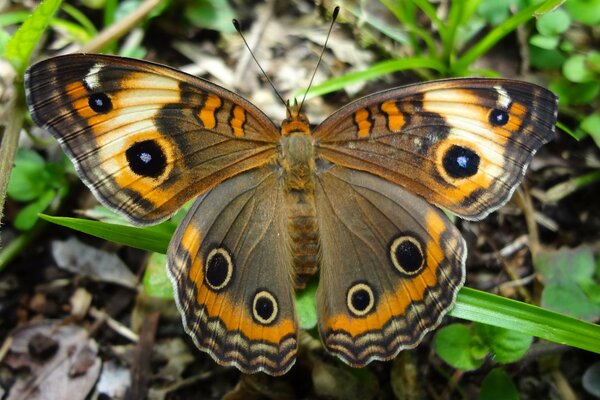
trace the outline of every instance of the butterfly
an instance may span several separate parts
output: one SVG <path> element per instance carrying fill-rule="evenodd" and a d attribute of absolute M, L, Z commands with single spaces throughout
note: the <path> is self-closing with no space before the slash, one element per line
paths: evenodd
<path fill-rule="evenodd" d="M 416 347 L 451 308 L 465 279 L 466 244 L 461 234 L 438 207 L 470 220 L 478 220 L 505 204 L 520 182 L 536 151 L 553 138 L 557 114 L 557 96 L 540 86 L 513 80 L 474 78 L 445 79 L 385 90 L 347 104 L 313 129 L 297 103 L 287 107 L 287 115 L 279 127 L 248 100 L 213 83 L 155 63 L 104 55 L 89 54 L 53 57 L 29 67 L 25 77 L 26 97 L 33 120 L 53 134 L 71 159 L 83 181 L 103 204 L 139 225 L 155 224 L 170 217 L 189 200 L 196 198 L 168 244 L 168 268 L 184 327 L 197 346 L 222 365 L 232 365 L 246 373 L 285 374 L 294 363 L 298 348 L 298 322 L 295 309 L 295 288 L 303 288 L 309 278 L 319 272 L 317 295 L 318 327 L 325 348 L 353 367 L 361 367 L 374 360 L 390 360 L 402 350 Z"/>

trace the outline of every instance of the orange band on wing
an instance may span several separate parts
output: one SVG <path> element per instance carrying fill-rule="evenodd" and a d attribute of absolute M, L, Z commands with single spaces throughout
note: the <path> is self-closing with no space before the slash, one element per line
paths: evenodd
<path fill-rule="evenodd" d="M 420 274 L 402 280 L 392 293 L 385 293 L 378 301 L 379 308 L 374 312 L 359 320 L 355 317 L 350 317 L 344 314 L 333 316 L 324 322 L 330 331 L 342 330 L 355 337 L 370 331 L 377 331 L 383 329 L 385 324 L 394 318 L 403 316 L 409 304 L 423 300 L 427 289 L 436 286 L 438 282 L 437 271 L 441 263 L 445 259 L 443 251 L 439 244 L 441 239 L 441 234 L 446 230 L 446 224 L 439 214 L 430 210 L 426 216 L 427 231 L 431 234 L 432 238 L 426 245 L 427 253 L 426 266 Z"/>
<path fill-rule="evenodd" d="M 230 120 L 230 125 L 233 131 L 234 136 L 239 137 L 243 137 L 244 135 L 243 126 L 246 121 L 246 114 L 243 108 L 236 105 L 233 108 L 232 112 L 232 116 Z"/>
<path fill-rule="evenodd" d="M 359 109 L 354 115 L 354 121 L 358 128 L 358 137 L 363 138 L 369 137 L 373 124 L 371 119 L 370 112 L 366 109 Z"/>
<path fill-rule="evenodd" d="M 195 285 L 197 289 L 197 301 L 199 306 L 203 306 L 208 317 L 211 318 L 218 317 L 228 331 L 241 331 L 249 340 L 265 340 L 276 344 L 289 335 L 295 335 L 296 329 L 294 321 L 290 319 L 283 319 L 270 326 L 266 326 L 255 323 L 243 304 L 235 304 L 228 300 L 228 296 L 222 293 L 216 293 L 210 290 L 204 281 L 204 266 L 199 254 L 199 250 L 201 242 L 201 233 L 193 226 L 189 224 L 181 239 L 181 245 L 193 259 L 189 273 L 189 278 Z"/>
<path fill-rule="evenodd" d="M 206 99 L 199 113 L 199 117 L 205 128 L 210 129 L 215 128 L 216 124 L 216 112 L 222 105 L 222 100 L 217 96 L 209 94 Z"/>
<path fill-rule="evenodd" d="M 391 101 L 387 101 L 381 104 L 381 111 L 385 113 L 387 118 L 387 128 L 393 132 L 399 132 L 403 126 L 405 122 L 404 116 L 400 111 L 397 106 L 396 101 L 392 100 Z"/>

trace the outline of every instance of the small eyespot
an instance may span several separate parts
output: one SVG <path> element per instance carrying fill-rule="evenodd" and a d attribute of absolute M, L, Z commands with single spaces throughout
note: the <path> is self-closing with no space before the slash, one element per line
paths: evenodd
<path fill-rule="evenodd" d="M 456 179 L 466 178 L 474 175 L 478 172 L 480 161 L 479 155 L 469 148 L 457 145 L 453 145 L 444 153 L 442 161 L 443 167 L 449 177 Z"/>
<path fill-rule="evenodd" d="M 204 275 L 207 286 L 215 291 L 219 291 L 227 287 L 231 281 L 234 271 L 234 265 L 231 257 L 229 253 L 226 249 L 221 247 L 222 248 L 215 248 L 211 250 L 206 258 Z"/>
<path fill-rule="evenodd" d="M 367 283 L 363 282 L 355 283 L 355 284 L 348 289 L 346 297 L 347 307 L 350 312 L 357 317 L 361 317 L 365 316 L 375 309 L 376 299 L 372 288 Z"/>
<path fill-rule="evenodd" d="M 167 165 L 166 155 L 160 145 L 155 140 L 144 140 L 146 141 L 136 142 L 126 150 L 126 157 L 130 168 L 135 174 L 146 177 L 157 178 L 161 176 L 165 170 Z"/>
<path fill-rule="evenodd" d="M 425 264 L 425 258 L 424 247 L 416 237 L 412 235 L 403 234 L 393 240 L 389 248 L 390 259 L 394 268 L 401 273 L 405 275 L 414 275 L 420 272 L 423 268 Z"/>
<path fill-rule="evenodd" d="M 110 98 L 104 93 L 96 93 L 90 95 L 88 101 L 90 108 L 95 112 L 101 114 L 105 114 L 111 111 L 113 107 Z"/>
<path fill-rule="evenodd" d="M 492 109 L 489 115 L 489 121 L 492 125 L 497 126 L 502 126 L 508 123 L 509 119 L 509 115 L 507 111 L 499 109 Z"/>
<path fill-rule="evenodd" d="M 258 323 L 262 325 L 268 325 L 274 322 L 277 317 L 278 313 L 278 305 L 275 297 L 269 292 L 265 290 L 261 290 L 254 295 L 252 303 L 252 313 L 254 320 Z"/>

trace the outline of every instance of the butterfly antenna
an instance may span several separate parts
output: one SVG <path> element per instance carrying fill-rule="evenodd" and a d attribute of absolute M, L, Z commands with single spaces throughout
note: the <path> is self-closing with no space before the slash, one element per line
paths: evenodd
<path fill-rule="evenodd" d="M 332 20 L 327 34 L 326 39 L 321 52 L 316 66 L 313 73 L 306 91 L 300 104 L 299 111 L 300 112 L 302 108 L 307 95 L 311 87 L 317 71 L 321 62 L 322 58 L 327 47 L 327 44 L 332 31 L 332 29 L 338 16 L 340 8 L 339 6 L 336 6 L 332 14 Z"/>
<path fill-rule="evenodd" d="M 237 19 L 233 19 L 232 22 L 236 30 L 242 39 L 246 47 L 250 53 L 252 57 L 262 73 L 265 77 L 274 91 L 277 96 L 281 101 L 289 112 L 289 107 L 287 103 L 283 98 L 276 88 L 274 84 L 262 67 L 258 61 L 249 45 L 246 40 L 241 30 L 241 25 Z"/>

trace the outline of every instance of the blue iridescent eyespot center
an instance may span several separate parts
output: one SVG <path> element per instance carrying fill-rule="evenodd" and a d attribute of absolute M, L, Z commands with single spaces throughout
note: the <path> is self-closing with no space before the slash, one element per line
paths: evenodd
<path fill-rule="evenodd" d="M 499 109 L 494 109 L 490 112 L 489 117 L 489 121 L 492 125 L 497 126 L 503 126 L 507 124 L 509 120 L 509 115 L 507 111 Z"/>
<path fill-rule="evenodd" d="M 88 103 L 91 109 L 95 112 L 101 114 L 105 114 L 111 111 L 113 107 L 112 103 L 109 97 L 104 93 L 96 93 L 90 95 L 88 99 Z"/>
<path fill-rule="evenodd" d="M 480 159 L 479 155 L 469 148 L 457 145 L 453 145 L 445 153 L 442 161 L 444 169 L 449 176 L 456 179 L 470 177 L 476 174 L 478 171 L 480 163 Z"/>
<path fill-rule="evenodd" d="M 130 169 L 136 174 L 145 177 L 157 178 L 161 176 L 165 170 L 167 165 L 166 155 L 160 145 L 155 140 L 145 140 L 140 142 L 136 142 L 127 149 L 125 153 Z"/>

